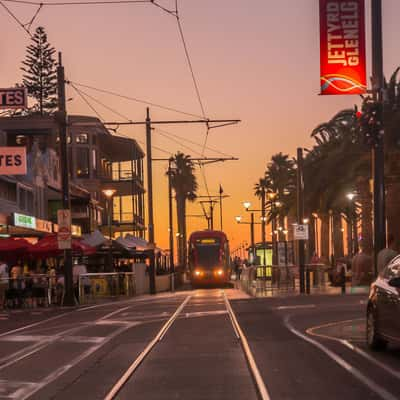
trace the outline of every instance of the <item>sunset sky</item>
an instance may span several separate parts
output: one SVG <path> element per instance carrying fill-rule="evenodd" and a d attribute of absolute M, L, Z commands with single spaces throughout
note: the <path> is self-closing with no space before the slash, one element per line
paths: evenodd
<path fill-rule="evenodd" d="M 337 111 L 360 103 L 358 96 L 319 96 L 319 37 L 318 0 L 180 0 L 178 4 L 182 25 L 207 117 L 219 119 L 242 119 L 240 125 L 211 130 L 207 142 L 209 147 L 241 160 L 207 166 L 205 170 L 210 194 L 217 194 L 220 183 L 229 198 L 224 201 L 224 227 L 234 248 L 243 240 L 249 241 L 249 226 L 237 225 L 233 216 L 243 213 L 242 201 L 249 200 L 259 209 L 259 202 L 253 195 L 253 185 L 262 176 L 273 153 L 282 152 L 294 155 L 297 147 L 311 146 L 310 133 L 316 125 L 331 118 Z M 115 92 L 199 115 L 201 111 L 196 95 L 175 18 L 152 4 L 135 4 L 72 6 L 45 6 L 34 21 L 32 31 L 40 25 L 45 27 L 49 41 L 58 51 L 62 51 L 67 78 L 72 81 Z M 9 87 L 21 81 L 20 65 L 30 38 L 4 10 L 0 7 L 1 53 L 0 74 L 2 87 Z M 399 32 L 400 0 L 383 0 L 384 50 L 384 70 L 388 77 L 400 63 Z M 156 243 L 162 247 L 168 247 L 166 162 L 159 162 L 154 165 L 154 202 Z M 144 120 L 146 105 L 83 89 L 88 93 L 132 120 Z M 179 150 L 196 157 L 200 155 L 162 136 L 155 130 L 153 135 L 154 157 L 167 157 Z M 204 142 L 205 128 L 197 125 L 163 126 L 163 130 L 185 137 L 200 144 Z M 72 88 L 68 88 L 68 113 L 94 115 Z M 30 5 L 5 2 L 24 24 L 31 19 L 37 7 Z M 144 146 L 144 127 L 122 127 L 119 133 L 135 138 Z M 185 119 L 189 117 L 151 107 L 151 118 L 156 119 Z M 205 219 L 188 218 L 188 231 L 207 228 Z M 370 60 L 370 1 L 366 0 L 367 12 L 367 56 Z M 105 120 L 122 120 L 118 116 L 93 103 Z M 201 214 L 200 204 L 189 207 L 189 214 Z M 175 0 L 159 0 L 166 8 L 174 8 Z M 199 172 L 200 195 L 206 194 L 203 177 Z M 189 147 L 201 153 L 201 148 L 186 142 Z M 220 155 L 208 149 L 205 154 L 211 157 Z M 219 215 L 216 211 L 215 226 L 219 227 Z M 255 239 L 260 240 L 258 228 Z"/>

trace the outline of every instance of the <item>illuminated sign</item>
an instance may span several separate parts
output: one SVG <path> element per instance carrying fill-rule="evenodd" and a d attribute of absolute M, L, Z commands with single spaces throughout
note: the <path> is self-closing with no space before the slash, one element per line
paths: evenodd
<path fill-rule="evenodd" d="M 36 218 L 32 216 L 29 216 L 17 213 L 14 213 L 14 224 L 16 227 L 20 227 L 32 229 L 36 229 Z"/>
<path fill-rule="evenodd" d="M 20 87 L 22 88 L 0 88 L 0 109 L 18 109 L 27 108 L 27 92 L 26 88 Z"/>
<path fill-rule="evenodd" d="M 52 233 L 52 222 L 36 218 L 36 230 L 43 232 L 50 233 Z"/>
<path fill-rule="evenodd" d="M 0 175 L 26 175 L 27 171 L 26 151 L 26 147 L 0 147 Z"/>
<path fill-rule="evenodd" d="M 333 0 L 320 0 L 320 81 L 322 95 L 351 94 L 361 94 L 366 92 L 366 56 L 365 33 L 365 7 L 364 0 L 347 1 L 343 0 L 331 1 Z"/>
<path fill-rule="evenodd" d="M 196 243 L 201 244 L 214 244 L 218 243 L 218 240 L 214 238 L 203 238 L 196 240 Z"/>

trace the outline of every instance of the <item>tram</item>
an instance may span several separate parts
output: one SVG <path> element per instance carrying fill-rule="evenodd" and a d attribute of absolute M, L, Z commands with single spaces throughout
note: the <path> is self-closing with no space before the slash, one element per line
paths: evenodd
<path fill-rule="evenodd" d="M 188 259 L 192 285 L 195 286 L 199 284 L 225 284 L 229 282 L 231 273 L 229 247 L 229 243 L 225 232 L 211 230 L 195 231 L 190 235 L 188 245 Z"/>

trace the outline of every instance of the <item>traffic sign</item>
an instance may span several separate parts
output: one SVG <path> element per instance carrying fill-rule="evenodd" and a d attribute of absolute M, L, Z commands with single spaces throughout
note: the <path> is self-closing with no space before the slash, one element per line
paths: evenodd
<path fill-rule="evenodd" d="M 296 224 L 298 225 L 294 225 L 294 239 L 297 240 L 308 240 L 309 238 L 309 233 L 308 224 Z"/>
<path fill-rule="evenodd" d="M 58 245 L 59 249 L 71 249 L 71 214 L 70 210 L 66 209 L 62 209 L 57 211 L 58 232 L 57 233 Z"/>

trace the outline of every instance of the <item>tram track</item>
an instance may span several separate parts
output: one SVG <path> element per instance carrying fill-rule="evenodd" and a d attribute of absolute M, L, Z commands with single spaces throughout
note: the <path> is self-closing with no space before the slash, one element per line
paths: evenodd
<path fill-rule="evenodd" d="M 194 308 L 208 303 L 200 302 L 193 304 L 188 304 L 193 297 L 189 294 L 179 306 L 175 312 L 143 350 L 109 391 L 104 398 L 104 400 L 112 400 L 118 398 L 122 391 L 128 384 L 131 379 L 142 363 L 144 363 L 147 356 L 159 345 L 170 330 L 176 320 L 180 319 L 185 320 L 190 320 L 188 316 L 194 314 L 189 312 L 184 313 L 185 307 L 190 306 Z M 206 311 L 194 313 L 204 317 L 208 315 L 219 316 L 228 315 L 236 340 L 240 341 L 241 348 L 254 385 L 257 396 L 260 400 L 270 400 L 269 394 L 258 368 L 245 335 L 239 324 L 225 291 L 220 292 L 221 297 L 214 302 L 213 305 L 217 304 L 225 306 L 225 310 L 215 311 Z"/>

